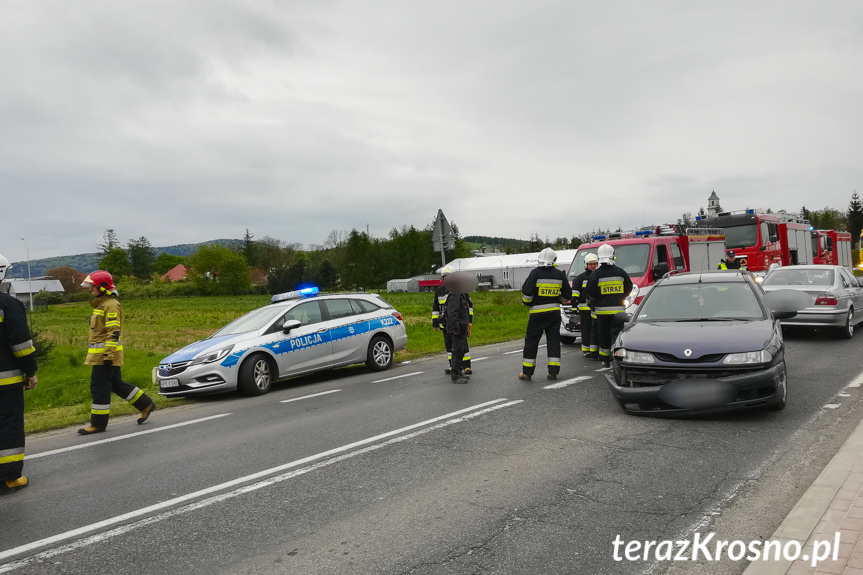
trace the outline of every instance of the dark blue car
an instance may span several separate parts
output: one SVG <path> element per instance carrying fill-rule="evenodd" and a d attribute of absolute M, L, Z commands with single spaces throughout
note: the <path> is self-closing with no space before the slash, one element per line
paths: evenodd
<path fill-rule="evenodd" d="M 732 410 L 762 408 L 780 410 L 785 407 L 787 398 L 787 373 L 784 354 L 785 349 L 779 320 L 793 317 L 796 313 L 770 301 L 748 272 L 728 271 L 713 271 L 678 274 L 666 277 L 657 283 L 632 316 L 621 314 L 620 321 L 627 322 L 614 345 L 612 371 L 606 375 L 611 392 L 626 412 L 641 415 L 691 415 Z"/>

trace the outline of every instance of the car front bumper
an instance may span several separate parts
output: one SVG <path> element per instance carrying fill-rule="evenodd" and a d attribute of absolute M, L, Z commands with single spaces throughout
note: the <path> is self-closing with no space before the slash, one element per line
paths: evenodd
<path fill-rule="evenodd" d="M 229 392 L 237 389 L 237 367 L 225 367 L 218 364 L 203 364 L 172 369 L 169 373 L 163 375 L 157 370 L 155 381 L 159 388 L 159 395 L 169 397 L 212 394 Z"/>
<path fill-rule="evenodd" d="M 769 407 L 780 402 L 782 398 L 777 391 L 785 384 L 786 371 L 784 361 L 767 368 L 738 374 L 718 377 L 696 376 L 677 379 L 663 385 L 632 387 L 622 386 L 618 384 L 626 368 L 615 361 L 615 370 L 605 373 L 608 386 L 615 398 L 627 413 L 652 416 L 695 415 L 753 408 Z M 663 387 L 672 383 L 684 385 L 697 392 L 699 384 L 703 384 L 709 398 L 694 407 L 684 407 L 672 405 L 666 402 L 663 396 Z"/>
<path fill-rule="evenodd" d="M 581 331 L 580 316 L 577 308 L 569 306 L 561 306 L 560 316 L 561 314 L 560 337 L 563 338 L 574 338 L 574 341 L 581 341 Z"/>

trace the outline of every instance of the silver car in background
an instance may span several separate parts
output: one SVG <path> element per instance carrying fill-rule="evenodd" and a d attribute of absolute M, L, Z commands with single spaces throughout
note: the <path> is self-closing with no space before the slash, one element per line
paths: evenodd
<path fill-rule="evenodd" d="M 846 267 L 830 265 L 795 265 L 773 269 L 766 275 L 761 283 L 763 290 L 767 293 L 783 290 L 795 290 L 810 296 L 811 300 L 809 307 L 799 310 L 795 317 L 781 322 L 783 326 L 824 327 L 836 329 L 838 335 L 843 338 L 852 338 L 854 331 L 854 326 L 863 320 L 863 285 Z"/>

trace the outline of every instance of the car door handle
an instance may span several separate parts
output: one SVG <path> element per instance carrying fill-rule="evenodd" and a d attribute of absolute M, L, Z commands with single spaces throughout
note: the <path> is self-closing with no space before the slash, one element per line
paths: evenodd
<path fill-rule="evenodd" d="M 321 328 L 315 331 L 318 333 L 322 333 L 328 330 L 325 328 Z"/>

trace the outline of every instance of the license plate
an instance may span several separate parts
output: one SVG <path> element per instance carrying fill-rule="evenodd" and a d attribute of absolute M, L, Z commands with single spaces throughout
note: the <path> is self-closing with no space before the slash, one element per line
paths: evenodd
<path fill-rule="evenodd" d="M 179 380 L 175 378 L 171 379 L 164 379 L 159 382 L 160 388 L 164 388 L 177 387 L 180 385 Z"/>

